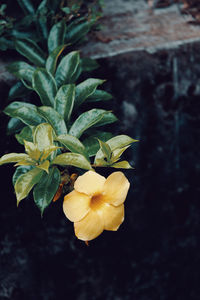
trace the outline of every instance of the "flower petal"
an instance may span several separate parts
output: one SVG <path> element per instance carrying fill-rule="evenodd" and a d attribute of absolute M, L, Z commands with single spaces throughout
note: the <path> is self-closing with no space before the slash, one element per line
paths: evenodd
<path fill-rule="evenodd" d="M 89 212 L 81 221 L 77 222 L 74 223 L 75 235 L 76 235 L 78 239 L 85 241 L 89 241 L 96 238 L 98 236 L 103 232 L 104 226 L 102 218 L 95 212 L 95 211 L 91 210 Z"/>
<path fill-rule="evenodd" d="M 74 185 L 75 190 L 81 193 L 84 193 L 88 195 L 93 195 L 101 193 L 103 189 L 104 184 L 106 180 L 105 177 L 104 177 L 93 171 L 87 171 L 87 172 L 77 178 Z"/>
<path fill-rule="evenodd" d="M 114 172 L 107 178 L 103 188 L 104 192 L 104 201 L 109 203 L 115 206 L 117 206 L 121 204 L 125 201 L 130 185 L 129 181 L 128 180 L 122 172 Z"/>
<path fill-rule="evenodd" d="M 79 221 L 84 218 L 89 211 L 90 209 L 90 205 L 89 207 L 90 202 L 90 198 L 88 195 L 80 193 L 74 190 L 74 191 L 71 192 L 64 197 L 63 208 L 63 210 L 66 216 L 70 221 L 74 222 Z"/>
<path fill-rule="evenodd" d="M 124 220 L 124 204 L 121 205 L 116 207 L 107 203 L 104 203 L 97 211 L 98 214 L 100 215 L 104 222 L 104 229 L 106 230 L 117 231 L 119 227 L 122 223 Z"/>

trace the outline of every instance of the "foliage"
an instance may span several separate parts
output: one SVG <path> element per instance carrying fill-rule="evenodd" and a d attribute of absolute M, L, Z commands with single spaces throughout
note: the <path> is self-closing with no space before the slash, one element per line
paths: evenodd
<path fill-rule="evenodd" d="M 15 163 L 16 170 L 13 176 L 13 183 L 18 203 L 29 195 L 30 191 L 33 190 L 33 198 L 42 214 L 52 201 L 57 200 L 62 194 L 62 187 L 69 192 L 73 188 L 74 174 L 79 174 L 84 170 L 93 170 L 97 167 L 110 167 L 122 169 L 132 168 L 129 162 L 121 159 L 124 151 L 137 141 L 126 135 L 113 136 L 112 132 L 106 132 L 100 128 L 118 121 L 113 112 L 98 107 L 103 103 L 112 99 L 112 95 L 100 88 L 106 80 L 84 76 L 98 67 L 97 62 L 89 58 L 83 58 L 77 50 L 71 49 L 71 45 L 83 39 L 94 21 L 91 16 L 91 21 L 76 17 L 83 1 L 67 1 L 75 6 L 63 6 L 64 0 L 59 7 L 67 17 L 54 24 L 46 33 L 45 45 L 30 36 L 18 36 L 13 40 L 16 51 L 22 55 L 25 59 L 11 63 L 8 68 L 10 72 L 14 74 L 19 81 L 12 87 L 9 93 L 9 99 L 13 101 L 3 110 L 10 118 L 8 125 L 8 134 L 15 134 L 17 141 L 25 147 L 25 153 L 12 153 L 3 155 L 0 159 L 0 165 L 8 163 Z M 30 1 L 18 1 L 28 16 L 38 14 L 38 10 L 47 13 L 50 6 L 57 3 L 43 0 L 36 11 Z M 27 95 L 35 101 L 27 102 Z M 57 7 L 53 9 L 55 14 Z"/>
<path fill-rule="evenodd" d="M 102 6 L 103 4 L 102 0 L 95 1 L 95 0 L 85 2 L 81 0 L 65 0 L 61 1 L 55 0 L 44 0 L 40 1 L 26 0 L 20 0 L 14 1 L 10 0 L 4 1 L 0 6 L 0 50 L 14 49 L 16 40 L 24 38 L 28 38 L 36 42 L 38 42 L 44 47 L 49 34 L 50 28 L 55 24 L 62 20 L 67 24 L 67 29 L 65 33 L 65 42 L 75 43 L 80 41 L 79 37 L 81 32 L 81 39 L 85 36 L 101 15 Z"/>

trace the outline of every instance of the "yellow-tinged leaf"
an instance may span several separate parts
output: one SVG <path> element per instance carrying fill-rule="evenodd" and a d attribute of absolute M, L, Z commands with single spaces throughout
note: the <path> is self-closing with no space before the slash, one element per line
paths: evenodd
<path fill-rule="evenodd" d="M 42 164 L 37 165 L 37 168 L 41 169 L 47 172 L 48 174 L 49 170 L 50 162 L 47 160 L 41 163 Z"/>
<path fill-rule="evenodd" d="M 14 187 L 17 199 L 17 206 L 21 200 L 27 197 L 29 193 L 35 184 L 39 182 L 42 175 L 44 171 L 38 168 L 34 168 L 32 169 L 26 173 L 20 176 L 17 180 Z"/>
<path fill-rule="evenodd" d="M 110 166 L 116 168 L 129 169 L 133 169 L 133 168 L 129 163 L 128 161 L 122 161 L 115 163 L 112 165 Z"/>
<path fill-rule="evenodd" d="M 119 148 L 123 148 L 129 145 L 130 145 L 135 142 L 138 142 L 138 140 L 133 139 L 130 137 L 126 135 L 119 135 L 112 138 L 105 142 L 110 146 L 112 152 L 117 149 Z M 103 152 L 100 148 L 95 157 L 95 164 L 96 162 L 96 161 L 103 158 L 104 156 Z"/>
<path fill-rule="evenodd" d="M 119 160 L 121 156 L 124 152 L 125 151 L 131 146 L 129 145 L 127 146 L 122 148 L 118 148 L 113 151 L 112 155 L 111 160 L 113 163 L 118 161 Z"/>
<path fill-rule="evenodd" d="M 37 146 L 37 145 L 34 144 L 34 143 L 24 140 L 24 142 L 25 150 L 30 157 L 31 158 L 36 160 L 40 160 L 39 159 L 41 155 L 41 153 Z"/>
<path fill-rule="evenodd" d="M 47 123 L 42 123 L 37 126 L 34 132 L 33 138 L 34 142 L 35 145 L 36 143 L 40 151 L 42 151 L 49 147 L 53 145 L 53 129 L 51 125 Z"/>
<path fill-rule="evenodd" d="M 0 159 L 0 165 L 2 165 L 8 163 L 14 163 L 19 162 L 23 160 L 25 160 L 30 157 L 26 154 L 22 153 L 11 153 L 3 155 Z"/>
<path fill-rule="evenodd" d="M 14 165 L 15 167 L 20 166 L 24 166 L 22 165 L 27 166 L 35 166 L 36 162 L 32 159 L 30 158 L 26 158 L 28 159 L 22 160 Z"/>
<path fill-rule="evenodd" d="M 53 146 L 50 146 L 43 150 L 43 153 L 40 159 L 42 160 L 40 161 L 46 160 L 51 153 L 56 150 L 62 148 L 57 146 L 51 145 Z"/>
<path fill-rule="evenodd" d="M 95 162 L 95 166 L 102 167 L 106 167 L 110 166 L 110 163 L 106 162 L 103 158 L 101 159 L 97 159 Z"/>
<path fill-rule="evenodd" d="M 110 162 L 111 154 L 112 152 L 109 145 L 105 142 L 104 142 L 99 139 L 98 139 L 100 146 L 101 149 L 107 161 Z"/>

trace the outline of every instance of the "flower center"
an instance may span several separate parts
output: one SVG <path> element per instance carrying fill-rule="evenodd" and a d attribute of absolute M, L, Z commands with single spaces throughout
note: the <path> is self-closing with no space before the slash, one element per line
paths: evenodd
<path fill-rule="evenodd" d="M 99 209 L 102 204 L 104 203 L 103 198 L 101 194 L 96 194 L 98 195 L 94 195 L 91 200 L 90 205 L 91 209 L 95 210 Z"/>

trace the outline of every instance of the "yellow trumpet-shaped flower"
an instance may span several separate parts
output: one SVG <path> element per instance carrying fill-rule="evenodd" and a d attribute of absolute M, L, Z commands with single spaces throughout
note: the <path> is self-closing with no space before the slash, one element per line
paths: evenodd
<path fill-rule="evenodd" d="M 124 220 L 124 204 L 130 185 L 128 180 L 122 172 L 115 172 L 106 178 L 93 171 L 88 171 L 83 175 L 78 177 L 74 185 L 74 190 L 64 197 L 63 209 L 66 216 L 70 221 L 74 222 L 75 235 L 76 235 L 78 239 L 85 241 L 90 241 L 98 236 L 105 230 L 116 231 Z"/>

